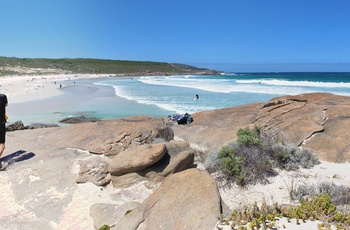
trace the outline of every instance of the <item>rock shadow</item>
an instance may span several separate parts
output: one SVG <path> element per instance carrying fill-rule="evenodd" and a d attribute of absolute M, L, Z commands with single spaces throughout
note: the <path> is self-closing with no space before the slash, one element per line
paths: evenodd
<path fill-rule="evenodd" d="M 153 171 L 157 173 L 163 172 L 165 168 L 169 165 L 171 156 L 167 153 L 159 160 L 159 161 L 152 165 L 146 168 L 143 173 L 145 175 L 150 172 Z"/>
<path fill-rule="evenodd" d="M 13 164 L 13 163 L 22 161 L 27 160 L 35 156 L 36 155 L 32 152 L 28 152 L 24 150 L 19 150 L 15 152 L 1 158 L 2 162 L 6 162 L 8 165 Z"/>

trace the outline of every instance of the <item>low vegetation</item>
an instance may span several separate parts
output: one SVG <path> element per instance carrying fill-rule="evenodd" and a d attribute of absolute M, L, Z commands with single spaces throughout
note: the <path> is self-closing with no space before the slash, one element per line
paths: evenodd
<path fill-rule="evenodd" d="M 206 159 L 205 164 L 209 172 L 217 172 L 222 182 L 227 185 L 236 184 L 241 186 L 245 186 L 249 184 L 263 183 L 268 182 L 269 177 L 277 174 L 275 169 L 292 170 L 296 170 L 301 167 L 308 168 L 320 163 L 317 157 L 308 150 L 276 141 L 263 135 L 257 126 L 253 129 L 240 129 L 237 134 L 237 141 L 224 147 L 219 151 L 208 155 Z M 332 183 L 321 183 L 317 185 L 305 185 L 294 188 L 291 192 L 291 198 L 298 200 L 300 202 L 298 206 L 282 207 L 276 203 L 272 206 L 267 205 L 264 201 L 260 207 L 256 203 L 251 207 L 245 206 L 240 209 L 234 210 L 229 217 L 221 216 L 220 223 L 226 225 L 230 225 L 232 229 L 274 229 L 276 223 L 279 219 L 285 218 L 289 223 L 293 218 L 298 225 L 309 220 L 320 220 L 319 229 L 330 229 L 332 225 L 339 229 L 347 229 L 350 224 L 350 210 L 343 207 L 349 207 L 350 201 L 350 188 L 343 186 L 339 186 Z"/>
<path fill-rule="evenodd" d="M 104 225 L 102 226 L 97 230 L 110 230 L 111 228 L 112 227 L 108 225 Z"/>
<path fill-rule="evenodd" d="M 229 185 L 233 183 L 243 186 L 250 184 L 263 183 L 267 183 L 269 177 L 277 174 L 275 170 L 277 168 L 288 170 L 295 170 L 300 167 L 309 168 L 316 164 L 320 163 L 317 157 L 308 150 L 291 145 L 285 145 L 281 142 L 277 142 L 269 138 L 262 135 L 259 128 L 257 127 L 251 130 L 247 128 L 238 130 L 236 143 L 232 143 L 224 147 L 218 152 L 210 154 L 207 158 L 205 164 L 209 172 L 221 172 L 221 181 Z"/>
<path fill-rule="evenodd" d="M 346 213 L 350 214 L 350 187 L 347 187 L 343 185 L 337 185 L 331 182 L 322 182 L 317 184 L 303 185 L 298 186 L 293 192 L 293 198 L 297 200 L 309 199 L 310 198 L 314 195 L 320 195 L 325 194 L 329 195 L 332 199 L 331 198 L 332 203 L 336 204 L 337 205 L 339 210 L 340 210 L 344 213 Z"/>
<path fill-rule="evenodd" d="M 85 59 L 81 58 L 73 59 L 66 58 L 58 59 L 32 58 L 20 58 L 0 57 L 0 76 L 13 75 L 28 75 L 28 73 L 33 75 L 61 73 L 74 74 L 116 74 L 127 75 L 150 74 L 184 74 L 207 73 L 214 73 L 215 71 L 182 64 L 174 64 L 162 62 L 138 61 L 113 60 L 93 59 Z"/>
<path fill-rule="evenodd" d="M 232 229 L 273 229 L 279 219 L 284 218 L 289 222 L 293 219 L 295 219 L 297 225 L 300 225 L 302 222 L 318 220 L 322 222 L 318 226 L 319 229 L 330 229 L 331 225 L 336 226 L 337 229 L 347 229 L 350 224 L 350 215 L 343 214 L 337 210 L 337 206 L 331 201 L 331 196 L 325 194 L 320 195 L 314 195 L 309 199 L 302 199 L 299 206 L 282 208 L 276 203 L 272 206 L 267 205 L 265 202 L 259 207 L 256 202 L 250 209 L 246 206 L 239 210 L 234 210 L 230 216 L 225 219 L 222 215 L 220 220 L 221 224 L 230 225 Z"/>

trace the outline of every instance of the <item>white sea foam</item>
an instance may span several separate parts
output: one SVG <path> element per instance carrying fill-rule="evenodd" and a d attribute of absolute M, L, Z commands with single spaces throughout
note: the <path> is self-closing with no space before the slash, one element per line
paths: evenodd
<path fill-rule="evenodd" d="M 323 82 L 303 81 L 290 81 L 284 80 L 270 79 L 272 80 L 266 79 L 253 79 L 251 80 L 236 80 L 237 83 L 244 84 L 255 84 L 257 83 L 269 85 L 288 86 L 299 86 L 306 87 L 304 86 L 315 87 L 335 88 L 350 88 L 350 83 L 346 83 L 342 82 L 341 83 L 333 82 Z"/>
<path fill-rule="evenodd" d="M 131 95 L 130 92 L 125 90 L 121 87 L 117 86 L 113 86 L 115 90 L 117 96 L 124 98 L 128 100 L 132 100 L 137 102 L 141 104 L 154 105 L 166 110 L 171 111 L 174 113 L 178 113 L 182 114 L 186 112 L 191 113 L 197 112 L 203 110 L 208 109 L 208 107 L 199 108 L 197 107 L 193 109 L 189 109 L 192 108 L 179 103 L 159 100 L 152 100 L 152 97 L 142 97 L 135 95 Z M 213 109 L 215 108 L 210 108 Z"/>
<path fill-rule="evenodd" d="M 192 79 L 187 77 L 183 78 L 171 77 L 168 78 L 164 79 L 144 78 L 138 80 L 142 82 L 142 83 L 154 85 L 160 85 L 169 86 L 180 87 L 197 89 L 210 91 L 215 92 L 221 92 L 226 93 L 230 92 L 229 90 L 219 86 L 217 85 L 221 83 L 216 80 L 208 79 Z"/>
<path fill-rule="evenodd" d="M 237 105 L 264 101 L 276 96 L 285 95 L 293 95 L 316 92 L 328 92 L 343 95 L 350 95 L 350 83 L 321 82 L 301 81 L 289 81 L 285 80 L 260 78 L 250 79 L 240 79 L 240 76 L 218 77 L 189 75 L 180 75 L 178 76 L 149 76 L 134 78 L 134 80 L 123 80 L 107 81 L 97 84 L 109 85 L 114 87 L 117 96 L 143 104 L 148 105 L 153 105 L 173 113 L 182 113 L 187 112 L 192 113 L 200 111 L 226 107 Z M 197 102 L 193 100 L 195 93 L 199 93 L 200 98 Z"/>
<path fill-rule="evenodd" d="M 220 72 L 220 75 L 229 76 L 237 76 L 241 74 L 231 73 L 226 73 L 222 72 L 221 74 Z"/>
<path fill-rule="evenodd" d="M 244 92 L 254 93 L 275 94 L 288 94 L 305 93 L 305 90 L 297 88 L 280 88 L 272 87 L 265 85 L 252 84 L 244 83 L 245 84 L 240 83 L 236 80 L 220 79 L 201 79 L 195 78 L 191 79 L 185 78 L 177 78 L 167 78 L 166 80 L 150 78 L 143 78 L 138 80 L 143 83 L 148 84 L 169 86 L 189 88 L 196 89 L 213 92 L 221 93 Z M 311 89 L 307 92 L 313 92 Z"/>

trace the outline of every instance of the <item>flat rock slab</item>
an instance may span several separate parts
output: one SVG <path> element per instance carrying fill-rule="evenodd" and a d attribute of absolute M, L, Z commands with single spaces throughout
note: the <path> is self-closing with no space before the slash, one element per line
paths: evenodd
<path fill-rule="evenodd" d="M 194 121 L 192 124 L 184 126 L 173 126 L 175 136 L 175 140 L 184 140 L 190 143 L 191 147 L 203 152 L 216 151 L 225 145 L 236 140 L 236 133 L 240 128 L 253 127 L 255 126 L 260 127 L 263 132 L 279 141 L 286 143 L 308 148 L 322 160 L 339 163 L 341 162 L 350 161 L 350 150 L 349 139 L 350 133 L 348 124 L 350 119 L 350 97 L 337 95 L 326 93 L 312 93 L 292 96 L 285 96 L 271 99 L 268 103 L 259 103 L 196 113 L 192 114 Z"/>

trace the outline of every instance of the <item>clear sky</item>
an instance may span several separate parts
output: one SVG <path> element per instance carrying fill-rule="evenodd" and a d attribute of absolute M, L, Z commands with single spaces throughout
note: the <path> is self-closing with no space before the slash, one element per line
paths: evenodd
<path fill-rule="evenodd" d="M 188 64 L 228 71 L 350 71 L 350 0 L 344 0 L 176 0 L 172 1 L 164 0 L 0 0 L 0 56 L 36 58 L 90 58 L 126 60 L 157 61 Z"/>

